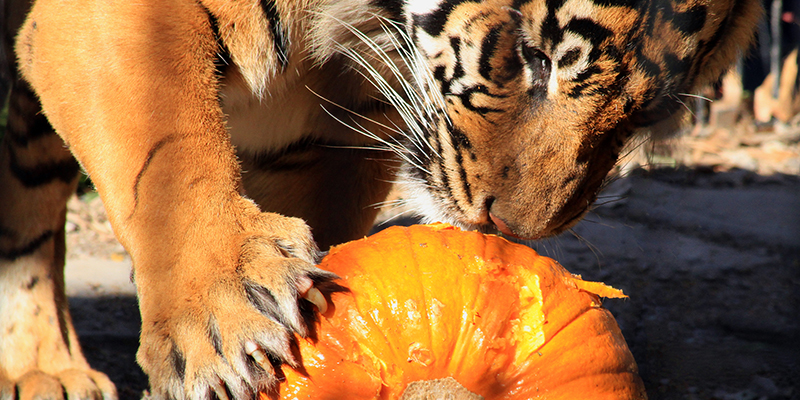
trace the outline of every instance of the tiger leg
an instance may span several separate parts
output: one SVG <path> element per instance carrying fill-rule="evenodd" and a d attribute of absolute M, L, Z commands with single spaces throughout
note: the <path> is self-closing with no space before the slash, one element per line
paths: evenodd
<path fill-rule="evenodd" d="M 132 257 L 142 323 L 138 361 L 148 376 L 154 398 L 248 398 L 277 384 L 284 363 L 297 365 L 291 346 L 296 334 L 307 335 L 307 320 L 315 309 L 301 297 L 316 283 L 332 279 L 334 275 L 315 268 L 317 250 L 306 223 L 298 219 L 262 212 L 254 203 L 240 195 L 240 169 L 227 132 L 219 102 L 214 61 L 218 49 L 208 9 L 198 2 L 173 0 L 143 7 L 139 2 L 96 2 L 89 8 L 80 0 L 37 1 L 17 39 L 20 70 L 38 93 L 48 119 L 92 177 L 107 210 L 115 233 Z"/>
<path fill-rule="evenodd" d="M 25 83 L 16 81 L 10 97 L 8 126 L 0 147 L 0 259 L 0 399 L 58 399 L 65 395 L 72 399 L 116 399 L 116 388 L 105 375 L 91 369 L 84 357 L 72 324 L 64 289 L 65 230 L 66 202 L 76 188 L 79 166 L 41 113 L 38 102 Z"/>

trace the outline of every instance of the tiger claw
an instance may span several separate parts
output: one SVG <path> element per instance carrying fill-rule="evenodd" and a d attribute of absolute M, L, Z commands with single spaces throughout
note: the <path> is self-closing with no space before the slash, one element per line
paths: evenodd
<path fill-rule="evenodd" d="M 269 359 L 266 354 L 258 345 L 251 341 L 245 342 L 245 349 L 246 353 L 252 357 L 259 366 L 270 375 L 275 375 L 275 371 Z"/>
<path fill-rule="evenodd" d="M 323 314 L 327 311 L 328 307 L 327 301 L 323 295 L 320 290 L 315 287 L 311 287 L 306 293 L 303 297 L 304 298 L 309 301 L 317 307 L 319 313 Z"/>
<path fill-rule="evenodd" d="M 217 382 L 213 384 L 212 385 L 212 386 L 214 393 L 219 400 L 229 400 L 228 394 L 223 385 L 222 382 Z"/>

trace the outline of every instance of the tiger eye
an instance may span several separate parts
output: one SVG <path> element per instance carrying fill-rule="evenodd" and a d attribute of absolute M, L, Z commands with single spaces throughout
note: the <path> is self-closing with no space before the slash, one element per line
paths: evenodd
<path fill-rule="evenodd" d="M 531 83 L 535 89 L 542 89 L 546 88 L 550 77 L 551 65 L 550 59 L 539 49 L 530 46 L 526 43 L 521 43 L 520 50 L 523 58 L 530 69 L 531 73 Z"/>

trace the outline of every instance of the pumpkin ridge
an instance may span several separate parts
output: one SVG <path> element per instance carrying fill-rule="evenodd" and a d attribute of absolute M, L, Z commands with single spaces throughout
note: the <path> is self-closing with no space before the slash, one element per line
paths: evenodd
<path fill-rule="evenodd" d="M 374 310 L 367 304 L 363 304 L 356 300 L 357 292 L 352 291 L 346 294 L 352 297 L 352 303 L 359 316 L 368 316 L 368 318 L 362 318 L 362 320 L 367 321 L 370 326 L 369 332 L 376 332 L 380 334 L 388 349 L 392 352 L 391 356 L 395 359 L 399 359 L 396 348 L 382 327 L 382 323 L 376 320 L 374 315 L 369 311 Z M 381 366 L 378 372 L 383 385 L 386 383 L 385 376 L 387 367 L 383 359 L 385 355 L 380 356 L 375 354 L 370 348 L 358 340 L 356 343 L 359 349 L 374 360 L 379 360 Z M 356 262 L 356 265 L 359 270 L 364 270 L 360 262 Z"/>
<path fill-rule="evenodd" d="M 538 348 L 533 349 L 533 353 L 537 352 L 545 346 L 550 342 L 565 329 L 577 320 L 583 316 L 589 311 L 596 308 L 600 308 L 605 309 L 601 307 L 593 307 L 589 306 L 588 308 L 585 308 L 579 313 L 565 323 L 560 327 L 554 331 L 551 335 L 544 337 L 544 343 L 537 347 Z M 589 292 L 584 291 L 577 288 L 568 288 L 571 290 L 575 290 L 581 293 L 585 293 L 589 295 L 594 295 Z M 542 303 L 544 300 L 542 298 Z"/>
<path fill-rule="evenodd" d="M 459 319 L 459 330 L 458 335 L 453 335 L 458 339 L 454 340 L 451 340 L 451 344 L 441 354 L 444 360 L 442 367 L 445 371 L 454 371 L 454 360 L 456 353 L 456 345 L 462 342 L 457 338 L 461 338 L 462 332 L 462 321 Z M 448 255 L 454 259 L 460 260 L 463 258 L 462 253 L 464 253 L 463 248 L 464 242 L 457 242 L 457 244 L 461 245 L 461 248 L 454 250 L 448 242 L 447 248 L 449 253 Z M 468 284 L 468 281 L 462 276 L 457 276 L 459 289 L 464 291 L 464 286 Z M 438 236 L 443 243 L 444 239 L 450 235 L 446 236 L 443 231 L 438 231 L 444 234 Z M 449 305 L 442 303 L 446 307 L 454 307 L 455 305 L 451 304 Z M 459 366 L 456 370 L 460 369 L 460 364 Z M 459 365 L 461 362 L 459 359 Z"/>
<path fill-rule="evenodd" d="M 424 282 L 420 278 L 415 282 L 417 282 L 421 296 L 422 309 L 424 310 L 425 325 L 430 326 L 431 322 L 427 302 Z M 412 256 L 414 261 L 414 271 L 417 276 L 421 276 L 421 274 L 419 258 L 416 252 L 412 252 Z M 436 355 L 431 348 L 433 344 L 432 330 L 425 330 L 427 335 L 427 346 L 430 350 L 432 354 Z M 417 240 L 413 240 L 413 231 L 409 229 L 404 231 L 411 246 L 418 244 Z M 443 241 L 441 236 L 437 236 L 440 242 Z M 418 243 L 421 247 L 423 243 Z M 419 311 L 419 306 L 416 307 Z M 424 313 L 420 313 L 421 316 Z M 425 250 L 427 250 L 426 246 Z"/>
<path fill-rule="evenodd" d="M 445 368 L 450 374 L 455 376 L 463 374 L 465 358 L 463 356 L 468 349 L 463 346 L 470 341 L 467 339 L 473 336 L 473 332 L 470 328 L 471 324 L 467 316 L 462 313 L 459 317 L 458 324 L 458 332 L 448 349 Z M 471 291 L 478 292 L 474 288 L 480 285 L 472 280 L 469 275 L 458 277 L 463 279 L 459 283 L 461 293 L 465 291 Z M 474 296 L 469 298 L 469 302 L 465 302 L 460 308 L 470 310 L 475 309 L 475 301 L 478 299 Z M 440 231 L 443 243 L 445 237 L 450 238 L 453 232 L 460 232 L 457 230 Z M 465 251 L 457 251 L 452 255 L 458 258 Z M 463 246 L 464 242 L 457 242 Z"/>
<path fill-rule="evenodd" d="M 461 263 L 465 253 L 466 241 L 460 238 L 468 237 L 478 243 L 477 247 L 482 248 L 485 241 L 482 235 L 462 231 L 456 228 L 453 228 L 438 232 L 437 239 L 445 250 L 440 258 L 446 261 L 447 268 L 459 272 L 455 278 L 456 282 L 441 282 L 446 285 L 452 285 L 458 288 L 456 296 L 464 298 L 464 292 L 473 292 L 475 296 L 469 296 L 469 301 L 458 306 L 465 310 L 479 311 L 478 303 L 481 287 L 484 280 L 478 272 L 483 266 L 479 268 L 469 268 Z M 445 355 L 447 361 L 442 365 L 442 369 L 446 376 L 463 376 L 473 369 L 469 366 L 472 361 L 470 351 L 470 346 L 464 346 L 472 342 L 470 338 L 474 337 L 476 330 L 480 326 L 471 322 L 468 315 L 461 314 L 458 323 L 458 334 L 456 340 L 451 340 Z M 486 264 L 485 256 L 476 256 L 482 265 Z M 459 245 L 459 249 L 452 249 L 453 245 Z M 472 260 L 468 265 L 472 265 L 477 262 Z"/>
<path fill-rule="evenodd" d="M 459 334 L 452 351 L 452 355 L 451 362 L 457 360 L 456 369 L 448 369 L 454 375 L 464 375 L 469 368 L 463 365 L 471 361 L 466 357 L 469 355 L 469 349 L 473 342 L 472 341 L 480 327 L 470 320 L 471 312 L 479 309 L 477 304 L 480 299 L 480 288 L 482 281 L 474 278 L 475 273 L 469 272 L 468 275 L 471 279 L 469 279 L 470 289 L 475 292 L 475 296 L 470 297 L 468 302 L 466 302 L 460 307 L 464 310 L 469 311 L 468 313 L 462 313 L 459 320 Z"/>

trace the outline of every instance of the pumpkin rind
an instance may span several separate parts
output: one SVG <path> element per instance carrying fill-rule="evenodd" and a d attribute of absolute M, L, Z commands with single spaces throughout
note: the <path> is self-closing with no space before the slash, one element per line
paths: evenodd
<path fill-rule="evenodd" d="M 351 292 L 333 293 L 331 305 L 317 326 L 318 343 L 299 339 L 303 372 L 284 367 L 287 380 L 280 385 L 280 399 L 398 399 L 409 382 L 453 377 L 467 389 L 488 399 L 578 399 L 642 399 L 647 398 L 632 356 L 613 317 L 601 304 L 597 292 L 606 297 L 622 297 L 622 292 L 599 283 L 582 281 L 549 258 L 539 256 L 534 250 L 491 235 L 462 231 L 444 224 L 389 228 L 372 236 L 333 248 L 320 267 L 337 273 Z"/>

